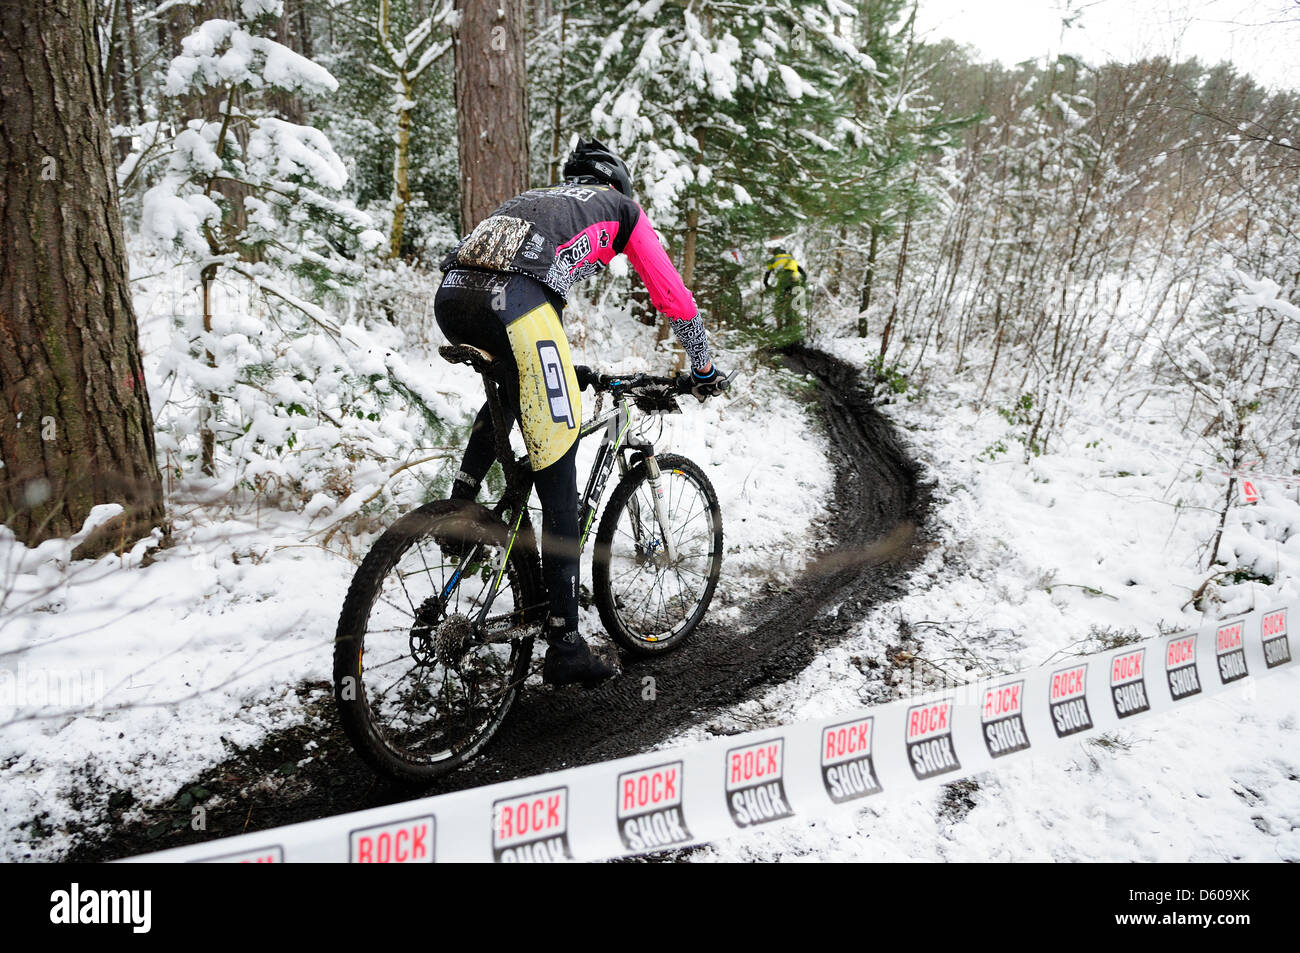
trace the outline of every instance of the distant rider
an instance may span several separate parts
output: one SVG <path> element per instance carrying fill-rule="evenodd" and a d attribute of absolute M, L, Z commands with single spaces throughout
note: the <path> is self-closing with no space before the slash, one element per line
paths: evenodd
<path fill-rule="evenodd" d="M 783 246 L 774 246 L 764 274 L 764 289 L 768 288 L 774 276 L 776 280 L 776 299 L 774 309 L 777 330 L 793 326 L 797 319 L 794 308 L 795 290 L 806 283 L 806 271 Z"/>

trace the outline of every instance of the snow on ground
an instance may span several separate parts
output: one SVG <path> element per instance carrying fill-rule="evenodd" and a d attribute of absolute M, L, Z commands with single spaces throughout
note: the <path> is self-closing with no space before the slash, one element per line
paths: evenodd
<path fill-rule="evenodd" d="M 1207 576 L 1203 546 L 1213 533 L 1225 484 L 1156 458 L 1097 428 L 1074 424 L 1052 452 L 1025 463 L 1003 417 L 971 410 L 979 387 L 937 368 L 924 398 L 885 406 L 937 484 L 936 545 L 915 572 L 903 598 L 873 610 L 854 637 L 823 653 L 797 677 L 671 743 L 681 744 L 725 731 L 817 718 L 958 682 L 1038 666 L 1067 653 L 1100 650 L 1104 639 L 1197 625 L 1201 615 L 1185 605 Z M 722 841 L 691 856 L 700 861 L 847 860 L 1300 861 L 1300 676 L 1286 670 L 1095 741 L 1055 747 L 963 783 L 815 821 L 795 821 Z M 1268 546 L 1281 569 L 1277 584 L 1246 583 L 1225 589 L 1224 615 L 1296 598 L 1300 559 L 1286 543 Z M 1264 499 L 1287 522 L 1298 514 L 1294 490 L 1265 484 Z M 822 344 L 862 366 L 868 356 L 863 342 L 844 340 Z M 1257 547 L 1234 511 L 1227 536 L 1245 553 Z M 1177 446 L 1179 434 L 1168 431 L 1148 436 Z M 1001 441 L 1007 453 L 986 452 Z"/>
<path fill-rule="evenodd" d="M 173 544 L 141 567 L 142 553 L 66 565 L 55 552 L 37 558 L 0 535 L 0 858 L 55 858 L 68 848 L 68 826 L 94 820 L 113 791 L 130 790 L 142 810 L 165 801 L 185 782 L 231 751 L 302 720 L 301 683 L 329 681 L 333 627 L 352 569 L 373 536 L 337 537 L 329 548 L 319 542 L 330 513 L 268 510 L 248 501 L 176 504 Z M 1224 484 L 1082 423 L 1070 426 L 1047 454 L 1024 462 L 1012 425 L 992 411 L 974 412 L 977 385 L 936 367 L 920 399 L 886 405 L 936 485 L 934 543 L 899 601 L 876 607 L 850 639 L 826 651 L 796 678 L 670 742 L 676 746 L 721 731 L 819 717 L 990 673 L 1015 671 L 1134 632 L 1143 636 L 1199 621 L 1187 602 L 1206 577 L 1204 553 Z M 1284 672 L 1093 742 L 1055 748 L 965 783 L 827 818 L 741 835 L 694 853 L 697 860 L 1300 860 L 1300 705 L 1294 672 Z M 657 445 L 703 464 L 722 499 L 727 554 L 713 616 L 743 621 L 742 603 L 773 578 L 784 582 L 802 567 L 833 482 L 824 444 L 791 376 L 756 372 L 743 353 L 723 349 L 718 364 L 741 371 L 735 396 L 667 418 Z M 1264 484 L 1261 507 L 1231 513 L 1226 537 L 1230 563 L 1270 562 L 1280 582 L 1224 586 L 1225 613 L 1296 596 L 1300 546 L 1250 526 L 1252 515 L 1273 526 L 1300 524 L 1295 492 Z M 652 354 L 653 330 L 610 311 L 574 315 L 575 359 L 605 370 L 667 370 Z M 440 363 L 434 333 L 403 357 L 411 373 L 429 378 L 458 424 L 466 424 L 480 399 L 473 372 Z M 142 304 L 145 344 L 167 340 L 152 298 Z M 860 366 L 869 355 L 861 341 L 823 343 Z M 1168 424 L 1142 432 L 1176 446 L 1181 436 Z M 589 440 L 578 460 L 582 475 L 596 449 Z M 588 610 L 583 627 L 598 633 L 599 620 Z"/>
<path fill-rule="evenodd" d="M 232 752 L 302 720 L 305 700 L 295 690 L 304 682 L 329 683 L 334 628 L 352 572 L 374 536 L 336 537 L 328 548 L 320 541 L 331 516 L 270 510 L 238 496 L 205 505 L 188 490 L 173 495 L 173 543 L 142 567 L 143 546 L 135 555 L 72 563 L 54 553 L 36 559 L 0 528 L 0 859 L 55 859 L 69 847 L 68 827 L 94 821 L 114 792 L 130 790 L 140 811 L 172 799 L 177 788 Z M 833 479 L 820 435 L 806 406 L 783 392 L 789 386 L 770 374 L 757 381 L 750 367 L 745 388 L 731 402 L 684 402 L 684 413 L 667 420 L 658 447 L 689 456 L 703 467 L 719 492 L 727 551 L 714 611 L 724 619 L 773 575 L 797 572 L 809 537 L 809 523 L 821 517 Z M 608 370 L 636 370 L 635 353 L 649 353 L 654 331 L 618 314 L 574 356 Z M 407 367 L 456 400 L 447 404 L 466 426 L 482 399 L 481 383 L 469 368 L 450 367 L 436 357 L 437 335 L 430 336 L 427 352 L 405 354 Z M 139 308 L 147 367 L 168 338 L 170 299 L 146 282 Z M 579 455 L 580 484 L 596 450 L 592 438 Z M 747 371 L 742 355 L 719 355 L 720 365 Z M 588 634 L 602 631 L 592 609 L 583 618 Z"/>

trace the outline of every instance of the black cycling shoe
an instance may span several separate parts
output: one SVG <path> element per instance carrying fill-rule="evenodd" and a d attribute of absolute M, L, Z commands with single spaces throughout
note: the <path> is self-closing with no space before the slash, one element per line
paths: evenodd
<path fill-rule="evenodd" d="M 590 648 L 576 631 L 565 635 L 549 637 L 543 668 L 543 682 L 550 685 L 561 686 L 579 683 L 588 689 L 619 673 L 618 667 L 610 661 L 591 652 Z"/>

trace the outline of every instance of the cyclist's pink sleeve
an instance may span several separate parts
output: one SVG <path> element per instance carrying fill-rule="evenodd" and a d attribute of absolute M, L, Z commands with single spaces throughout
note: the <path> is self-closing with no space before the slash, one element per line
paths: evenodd
<path fill-rule="evenodd" d="M 653 306 L 674 321 L 694 319 L 697 314 L 697 307 L 692 294 L 685 286 L 668 256 L 660 244 L 656 232 L 642 209 L 624 250 L 630 262 L 647 287 Z"/>

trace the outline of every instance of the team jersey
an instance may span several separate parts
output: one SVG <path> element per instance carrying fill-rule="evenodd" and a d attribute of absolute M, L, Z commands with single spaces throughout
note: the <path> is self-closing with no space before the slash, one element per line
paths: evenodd
<path fill-rule="evenodd" d="M 669 318 L 671 327 L 696 370 L 707 367 L 711 360 L 706 336 L 694 300 L 658 240 L 657 234 L 639 204 L 608 185 L 570 183 L 527 191 L 507 201 L 474 228 L 440 263 L 445 272 L 460 268 L 519 273 L 538 280 L 566 300 L 572 285 L 603 270 L 617 254 L 625 254 L 648 289 L 653 306 Z"/>

